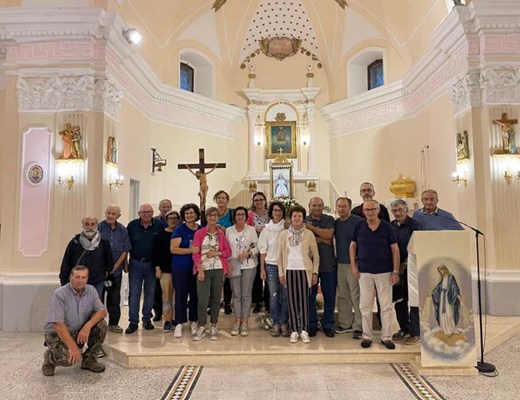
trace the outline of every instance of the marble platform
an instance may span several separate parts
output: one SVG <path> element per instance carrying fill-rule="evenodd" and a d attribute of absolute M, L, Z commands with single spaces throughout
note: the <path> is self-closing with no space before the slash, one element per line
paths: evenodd
<path fill-rule="evenodd" d="M 300 342 L 291 345 L 288 338 L 272 338 L 266 330 L 256 328 L 259 324 L 252 318 L 250 324 L 250 335 L 246 337 L 231 337 L 230 332 L 235 317 L 221 314 L 218 326 L 219 330 L 219 339 L 213 342 L 207 337 L 199 342 L 193 342 L 188 326 L 184 330 L 184 338 L 175 339 L 172 332 L 163 332 L 161 323 L 156 323 L 156 330 L 146 331 L 140 328 L 137 332 L 131 335 L 108 333 L 105 349 L 109 357 L 128 367 L 147 367 L 193 365 L 241 365 L 338 363 L 342 364 L 355 363 L 410 363 L 420 355 L 420 345 L 407 346 L 401 341 L 396 341 L 396 350 L 388 350 L 380 344 L 378 331 L 371 349 L 361 349 L 359 340 L 352 339 L 350 334 L 337 335 L 333 338 L 327 338 L 321 331 L 307 345 Z M 488 317 L 487 352 L 499 345 L 520 331 L 520 317 Z"/>

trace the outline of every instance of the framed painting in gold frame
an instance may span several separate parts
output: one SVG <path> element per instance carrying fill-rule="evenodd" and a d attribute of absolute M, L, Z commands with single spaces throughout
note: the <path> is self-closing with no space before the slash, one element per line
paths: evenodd
<path fill-rule="evenodd" d="M 295 120 L 288 122 L 266 122 L 266 134 L 267 138 L 266 143 L 266 159 L 273 159 L 281 155 L 287 158 L 297 158 L 296 141 L 296 137 L 297 133 Z"/>

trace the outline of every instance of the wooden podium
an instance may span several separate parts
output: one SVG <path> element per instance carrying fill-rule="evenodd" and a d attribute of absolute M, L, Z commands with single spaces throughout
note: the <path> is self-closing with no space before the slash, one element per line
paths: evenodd
<path fill-rule="evenodd" d="M 421 356 L 412 361 L 411 365 L 420 375 L 477 375 L 478 371 L 474 368 L 477 364 L 476 333 L 472 309 L 472 287 L 470 249 L 470 231 L 415 231 L 408 245 L 408 266 L 409 306 L 420 308 Z"/>

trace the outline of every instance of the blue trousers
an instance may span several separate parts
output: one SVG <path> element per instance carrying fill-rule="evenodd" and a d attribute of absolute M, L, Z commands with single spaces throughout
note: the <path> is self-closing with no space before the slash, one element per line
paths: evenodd
<path fill-rule="evenodd" d="M 172 282 L 175 289 L 175 325 L 184 323 L 188 321 L 187 309 L 188 303 L 188 296 L 189 298 L 189 321 L 198 321 L 197 305 L 198 307 L 197 284 L 196 274 L 195 276 L 191 268 L 189 269 L 172 269 Z"/>
<path fill-rule="evenodd" d="M 288 306 L 287 289 L 281 285 L 279 278 L 279 271 L 277 265 L 267 264 L 265 266 L 267 278 L 267 284 L 269 289 L 270 299 L 269 297 L 270 305 L 270 312 L 274 325 L 288 325 Z"/>
<path fill-rule="evenodd" d="M 129 271 L 129 321 L 131 325 L 139 325 L 139 308 L 141 295 L 144 282 L 144 299 L 142 309 L 142 323 L 150 322 L 152 317 L 152 309 L 154 300 L 155 284 L 156 284 L 155 269 L 152 262 L 144 263 L 130 258 Z"/>
<path fill-rule="evenodd" d="M 318 282 L 320 284 L 324 300 L 324 314 L 321 321 L 323 329 L 333 329 L 335 324 L 334 312 L 336 292 L 338 278 L 337 269 L 333 271 L 318 274 Z M 318 323 L 318 319 L 316 305 L 316 298 L 318 290 L 318 284 L 317 284 L 312 287 L 309 304 L 309 314 L 310 312 L 309 329 L 316 328 Z"/>

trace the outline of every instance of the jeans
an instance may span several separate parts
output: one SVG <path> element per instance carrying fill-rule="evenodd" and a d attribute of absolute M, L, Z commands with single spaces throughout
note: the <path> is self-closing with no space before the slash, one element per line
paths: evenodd
<path fill-rule="evenodd" d="M 103 302 L 103 297 L 104 285 L 104 281 L 101 281 L 101 282 L 94 284 L 92 284 L 96 290 L 102 302 Z"/>
<path fill-rule="evenodd" d="M 269 264 L 266 263 L 265 267 L 267 278 L 266 282 L 269 289 L 270 297 L 270 310 L 274 325 L 288 325 L 288 306 L 287 289 L 281 285 L 279 278 L 279 271 L 277 265 Z"/>
<path fill-rule="evenodd" d="M 144 284 L 144 300 L 142 308 L 142 320 L 144 324 L 151 321 L 156 280 L 155 273 L 155 269 L 152 262 L 144 263 L 130 258 L 129 271 L 129 320 L 131 325 L 138 325 L 139 321 L 139 309 L 141 293 L 143 289 L 143 282 Z"/>
<path fill-rule="evenodd" d="M 324 313 L 321 321 L 323 329 L 333 329 L 335 322 L 334 314 L 336 294 L 337 282 L 338 278 L 337 269 L 336 270 L 323 273 L 320 272 L 318 276 L 318 281 L 321 285 L 321 288 L 324 300 Z M 312 287 L 309 304 L 309 312 L 310 316 L 309 325 L 310 329 L 317 328 L 318 319 L 316 307 L 316 298 L 318 290 L 318 283 Z"/>
<path fill-rule="evenodd" d="M 240 276 L 231 277 L 230 281 L 232 289 L 233 297 L 234 310 L 236 318 L 249 319 L 251 311 L 252 293 L 253 284 L 258 266 L 252 269 L 242 269 Z"/>
<path fill-rule="evenodd" d="M 121 299 L 121 288 L 122 274 L 117 275 L 119 276 L 115 276 L 115 283 L 109 288 L 104 287 L 102 302 L 106 292 L 106 305 L 107 311 L 109 315 L 109 326 L 115 326 L 119 325 L 121 313 L 120 303 Z"/>
<path fill-rule="evenodd" d="M 188 269 L 172 269 L 172 282 L 175 289 L 174 294 L 175 324 L 181 324 L 188 321 L 187 306 L 188 308 L 188 297 L 189 299 L 189 320 L 193 322 L 198 321 L 197 309 L 198 305 L 197 286 L 197 277 L 193 274 L 193 270 L 191 267 Z"/>

